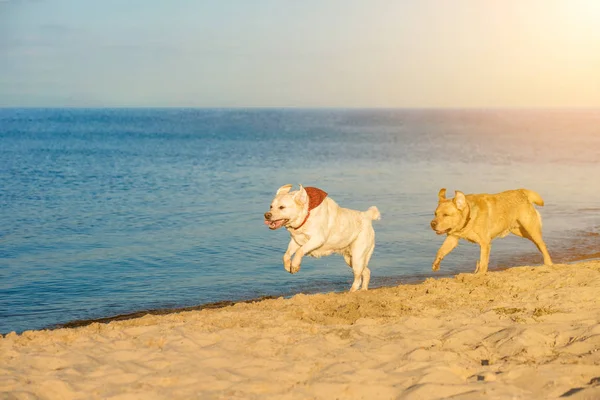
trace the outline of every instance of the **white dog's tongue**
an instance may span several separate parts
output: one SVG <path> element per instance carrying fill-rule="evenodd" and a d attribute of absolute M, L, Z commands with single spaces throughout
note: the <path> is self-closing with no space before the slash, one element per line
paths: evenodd
<path fill-rule="evenodd" d="M 282 219 L 280 220 L 273 221 L 265 220 L 264 222 L 270 229 L 274 230 L 279 228 L 284 224 L 284 220 Z"/>

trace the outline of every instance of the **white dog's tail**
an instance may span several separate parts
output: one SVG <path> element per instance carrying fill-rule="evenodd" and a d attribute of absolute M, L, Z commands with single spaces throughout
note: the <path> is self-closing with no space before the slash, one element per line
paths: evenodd
<path fill-rule="evenodd" d="M 370 219 L 373 220 L 379 220 L 381 219 L 381 215 L 377 207 L 375 206 L 371 206 L 368 210 L 363 213 Z"/>
<path fill-rule="evenodd" d="M 526 195 L 529 201 L 530 202 L 539 206 L 543 206 L 544 202 L 541 196 L 536 192 L 531 190 L 525 189 L 521 189 Z"/>

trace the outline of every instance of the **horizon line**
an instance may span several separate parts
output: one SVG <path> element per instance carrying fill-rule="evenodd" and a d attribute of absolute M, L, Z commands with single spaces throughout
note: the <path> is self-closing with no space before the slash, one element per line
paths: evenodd
<path fill-rule="evenodd" d="M 458 106 L 454 107 L 436 106 L 405 106 L 391 107 L 369 106 L 319 106 L 315 107 L 307 106 L 0 106 L 0 110 L 36 110 L 69 109 L 89 110 L 98 109 L 114 110 L 121 109 L 160 109 L 164 110 L 173 109 L 204 110 L 433 110 L 448 111 L 471 110 L 489 111 L 496 110 L 524 110 L 600 110 L 600 105 L 596 106 Z"/>

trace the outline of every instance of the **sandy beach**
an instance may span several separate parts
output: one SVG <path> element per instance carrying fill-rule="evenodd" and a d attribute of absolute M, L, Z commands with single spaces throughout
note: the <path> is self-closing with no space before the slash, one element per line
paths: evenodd
<path fill-rule="evenodd" d="M 600 399 L 600 260 L 565 265 L 518 267 L 481 276 L 463 273 L 453 278 L 429 279 L 421 284 L 371 290 L 367 292 L 306 295 L 236 304 L 225 308 L 176 313 L 162 316 L 149 315 L 136 319 L 93 324 L 79 328 L 11 333 L 0 338 L 0 399 L 420 399 L 542 399 L 564 397 L 572 399 Z"/>

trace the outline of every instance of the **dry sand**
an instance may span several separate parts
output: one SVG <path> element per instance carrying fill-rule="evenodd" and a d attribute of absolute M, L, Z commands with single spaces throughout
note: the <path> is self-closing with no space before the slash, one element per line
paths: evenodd
<path fill-rule="evenodd" d="M 291 399 L 542 399 L 564 397 L 571 399 L 600 399 L 600 261 L 590 261 L 549 267 L 520 267 L 481 276 L 462 274 L 454 278 L 429 279 L 423 283 L 349 294 L 297 295 L 290 299 L 276 299 L 215 309 L 154 316 L 77 328 L 9 334 L 0 340 L 0 399 Z"/>

